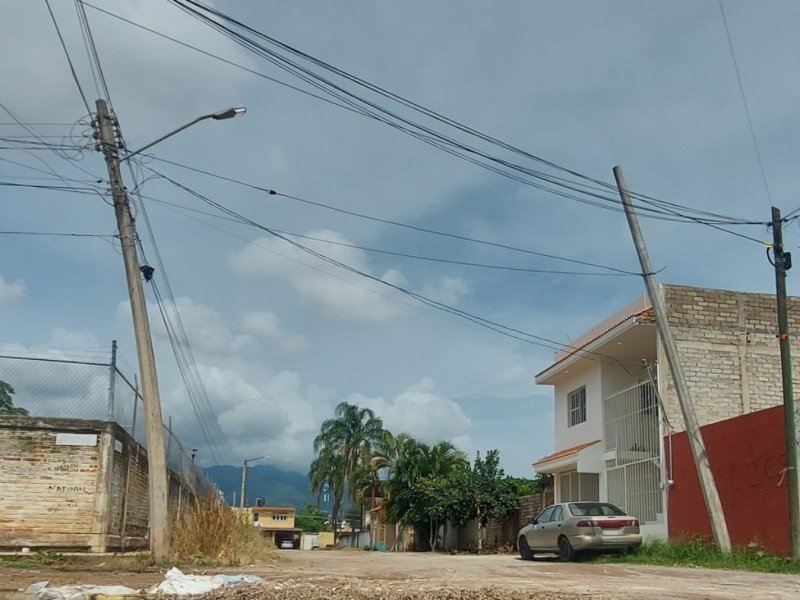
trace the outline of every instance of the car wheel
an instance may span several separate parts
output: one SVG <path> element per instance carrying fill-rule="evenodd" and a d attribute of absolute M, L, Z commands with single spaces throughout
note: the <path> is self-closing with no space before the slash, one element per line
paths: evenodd
<path fill-rule="evenodd" d="M 530 548 L 526 538 L 524 536 L 520 536 L 518 543 L 519 552 L 522 560 L 533 560 L 533 553 Z"/>
<path fill-rule="evenodd" d="M 576 554 L 569 541 L 567 537 L 561 536 L 558 541 L 559 555 L 559 559 L 563 562 L 568 562 L 574 559 Z"/>

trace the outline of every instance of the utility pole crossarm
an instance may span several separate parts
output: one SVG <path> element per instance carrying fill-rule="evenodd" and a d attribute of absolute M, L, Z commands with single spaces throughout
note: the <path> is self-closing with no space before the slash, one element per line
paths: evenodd
<path fill-rule="evenodd" d="M 656 281 L 635 211 L 620 166 L 615 166 L 613 171 L 644 277 L 648 295 L 655 312 L 657 330 L 664 348 L 687 432 L 709 519 L 714 540 L 718 548 L 725 553 L 730 553 L 732 548 L 719 495 L 712 473 L 701 432 L 675 343 L 669 324 L 665 305 Z"/>

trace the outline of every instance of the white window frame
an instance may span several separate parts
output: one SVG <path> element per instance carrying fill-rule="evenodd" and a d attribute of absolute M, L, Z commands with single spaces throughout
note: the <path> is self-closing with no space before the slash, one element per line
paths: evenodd
<path fill-rule="evenodd" d="M 586 403 L 586 387 L 583 386 L 567 394 L 567 427 L 571 427 L 586 422 L 587 418 Z"/>

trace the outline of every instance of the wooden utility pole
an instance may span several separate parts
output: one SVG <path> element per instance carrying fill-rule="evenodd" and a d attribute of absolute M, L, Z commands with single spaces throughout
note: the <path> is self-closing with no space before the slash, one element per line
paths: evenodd
<path fill-rule="evenodd" d="M 773 250 L 773 263 L 775 270 L 779 345 L 780 349 L 786 450 L 786 464 L 788 484 L 790 537 L 792 556 L 795 560 L 800 559 L 800 483 L 798 471 L 798 452 L 795 407 L 793 392 L 791 353 L 788 325 L 788 313 L 786 285 L 786 272 L 791 266 L 791 255 L 783 251 L 781 210 L 772 206 Z"/>
<path fill-rule="evenodd" d="M 669 326 L 665 304 L 659 290 L 637 219 L 620 166 L 615 166 L 613 171 L 642 270 L 648 295 L 655 312 L 657 329 L 665 351 L 694 459 L 715 543 L 723 553 L 731 553 L 731 543 L 718 491 L 712 474 L 698 421 L 684 376 L 676 345 Z"/>
<path fill-rule="evenodd" d="M 155 361 L 136 245 L 135 231 L 129 203 L 121 177 L 115 121 L 109 113 L 106 101 L 99 98 L 96 102 L 97 117 L 94 125 L 106 160 L 127 279 L 142 387 L 141 392 L 143 400 L 147 441 L 149 504 L 150 549 L 156 559 L 169 556 L 169 545 L 168 482 L 161 407 Z"/>

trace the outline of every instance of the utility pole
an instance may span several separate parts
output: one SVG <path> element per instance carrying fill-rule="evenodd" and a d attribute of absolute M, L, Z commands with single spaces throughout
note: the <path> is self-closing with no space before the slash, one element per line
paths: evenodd
<path fill-rule="evenodd" d="M 788 327 L 788 313 L 786 285 L 786 273 L 791 267 L 791 254 L 783 251 L 781 210 L 772 206 L 773 250 L 773 263 L 775 270 L 778 325 L 778 334 L 781 362 L 786 453 L 786 465 L 788 481 L 790 537 L 792 556 L 795 560 L 800 559 L 800 485 L 798 469 L 798 452 L 795 407 L 793 393 L 791 351 Z"/>
<path fill-rule="evenodd" d="M 243 465 L 241 481 L 240 507 L 243 509 L 245 505 L 246 476 L 248 463 L 248 460 L 244 460 Z"/>
<path fill-rule="evenodd" d="M 141 392 L 143 400 L 147 440 L 149 504 L 150 550 L 156 559 L 169 556 L 168 482 L 161 407 L 154 354 L 136 247 L 135 231 L 128 198 L 122 181 L 118 151 L 115 119 L 109 113 L 106 101 L 99 98 L 96 102 L 97 118 L 94 125 L 107 165 L 128 285 L 142 387 Z"/>
<path fill-rule="evenodd" d="M 664 347 L 694 459 L 715 543 L 723 553 L 731 553 L 731 543 L 718 491 L 712 474 L 700 428 L 684 376 L 676 345 L 669 326 L 666 309 L 659 290 L 637 219 L 620 166 L 615 166 L 613 171 L 642 270 L 649 298 L 654 308 L 658 333 Z"/>

